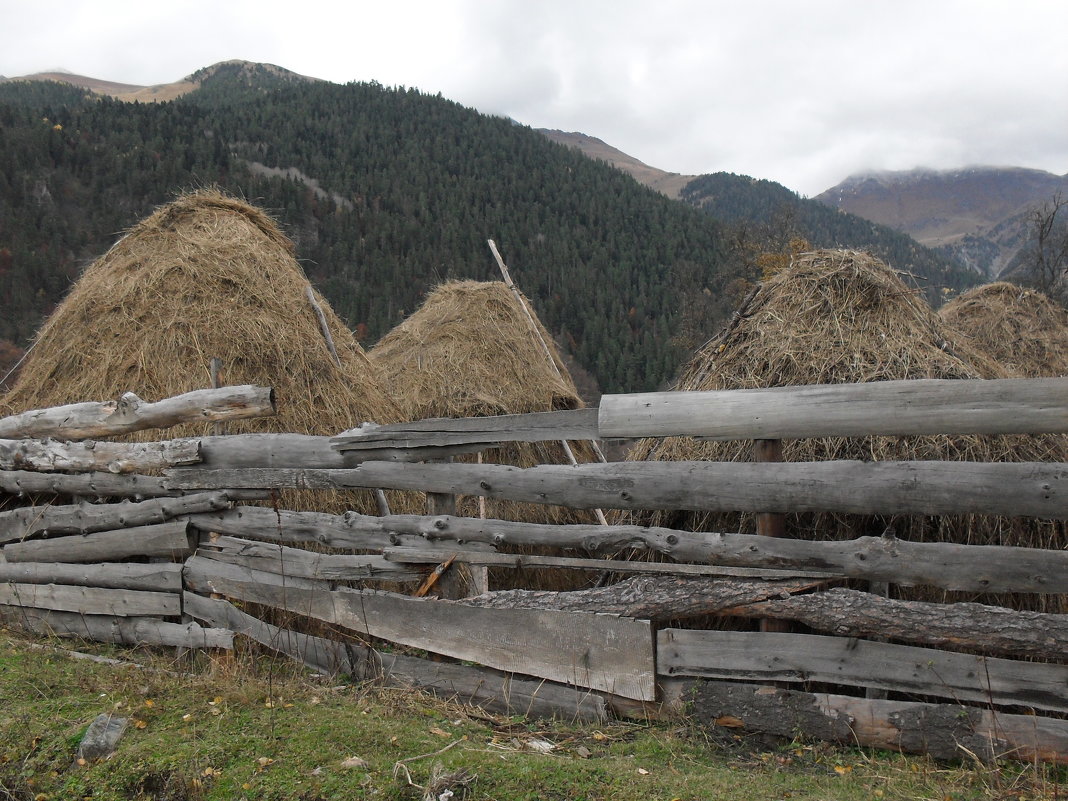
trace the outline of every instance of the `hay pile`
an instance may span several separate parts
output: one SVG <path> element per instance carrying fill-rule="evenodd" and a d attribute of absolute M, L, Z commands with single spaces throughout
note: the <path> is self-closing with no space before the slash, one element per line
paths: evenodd
<path fill-rule="evenodd" d="M 292 244 L 269 217 L 257 208 L 212 190 L 184 195 L 136 225 L 101 258 L 92 264 L 42 328 L 12 390 L 0 400 L 0 411 L 8 413 L 72 402 L 115 398 L 129 390 L 150 401 L 211 385 L 210 360 L 222 358 L 222 383 L 274 386 L 279 407 L 277 417 L 228 423 L 225 433 L 278 432 L 331 435 L 366 421 L 394 422 L 401 418 L 396 405 L 382 392 L 376 371 L 353 336 L 318 294 L 342 365 L 337 367 L 327 349 L 317 319 L 305 293 L 308 282 L 294 256 Z M 188 425 L 168 430 L 163 437 L 210 435 L 211 425 Z M 359 502 L 331 505 L 374 513 L 376 508 L 368 493 Z M 134 436 L 142 440 L 159 439 L 161 431 L 146 431 Z M 308 509 L 307 495 L 297 505 Z"/>
<path fill-rule="evenodd" d="M 865 253 L 827 250 L 800 254 L 785 271 L 763 284 L 720 335 L 705 345 L 685 367 L 676 390 L 710 390 L 927 378 L 1007 378 L 1007 372 L 945 323 L 887 266 Z M 933 518 L 911 517 L 880 518 L 824 514 L 801 514 L 787 516 L 787 535 L 806 539 L 847 539 L 893 528 L 901 539 L 1059 548 L 1068 543 L 1063 525 L 1055 522 L 972 516 Z M 785 441 L 785 461 L 848 459 L 889 460 L 1060 461 L 1064 453 L 1063 438 L 1047 436 L 932 436 L 928 437 L 831 438 Z M 678 437 L 640 440 L 628 458 L 632 460 L 703 460 L 748 461 L 751 457 L 751 442 L 703 442 Z M 691 530 L 754 531 L 753 516 L 660 511 L 622 516 L 625 522 L 672 526 Z M 1024 596 L 1020 603 L 1048 609 L 1050 602 Z"/>
<path fill-rule="evenodd" d="M 463 417 L 540 412 L 582 408 L 583 403 L 548 332 L 534 316 L 535 325 L 547 345 L 556 369 L 551 364 L 527 315 L 509 289 L 501 282 L 454 281 L 435 287 L 419 309 L 389 333 L 368 353 L 406 418 Z M 594 522 L 590 513 L 555 507 L 487 499 L 486 517 L 546 523 Z M 540 464 L 569 464 L 560 443 L 514 443 L 482 453 L 484 462 L 528 467 Z M 480 516 L 477 498 L 458 497 L 458 513 L 469 516 Z M 594 462 L 595 456 L 588 443 L 570 443 L 578 462 Z M 458 461 L 475 461 L 475 456 L 457 457 Z"/>
<path fill-rule="evenodd" d="M 997 282 L 972 289 L 947 303 L 939 312 L 941 319 L 967 337 L 973 346 L 996 360 L 1010 373 L 1022 377 L 1049 377 L 1068 376 L 1068 311 L 1039 292 L 1004 282 Z"/>

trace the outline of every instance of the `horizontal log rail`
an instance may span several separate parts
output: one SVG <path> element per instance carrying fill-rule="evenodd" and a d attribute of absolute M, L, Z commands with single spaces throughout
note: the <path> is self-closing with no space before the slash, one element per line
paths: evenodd
<path fill-rule="evenodd" d="M 74 442 L 44 439 L 0 439 L 0 470 L 33 471 L 51 472 L 56 471 L 89 472 L 98 471 L 117 474 L 135 473 L 197 463 L 201 460 L 199 440 L 185 439 L 144 443 L 122 443 L 87 440 Z"/>
<path fill-rule="evenodd" d="M 55 473 L 45 473 L 22 470 L 0 470 L 0 492 L 16 495 L 41 494 L 57 494 L 99 497 L 124 497 L 135 498 L 177 495 L 178 491 L 165 489 L 163 477 L 95 472 L 74 475 Z"/>
<path fill-rule="evenodd" d="M 818 682 L 907 693 L 1004 706 L 1020 706 L 1056 712 L 1068 712 L 1068 666 L 988 657 L 851 638 L 807 634 L 674 629 L 658 631 L 657 670 L 661 675 L 786 682 Z"/>
<path fill-rule="evenodd" d="M 688 435 L 716 439 L 781 439 L 883 435 L 1068 433 L 1068 378 L 961 380 L 929 379 L 702 392 L 668 392 L 601 396 L 597 428 L 601 438 Z"/>
<path fill-rule="evenodd" d="M 154 402 L 145 402 L 132 392 L 124 393 L 117 401 L 80 403 L 29 411 L 0 419 L 0 437 L 9 439 L 49 437 L 67 440 L 91 439 L 156 428 L 165 428 L 184 423 L 216 422 L 272 416 L 276 411 L 273 389 L 248 385 L 193 391 Z"/>
<path fill-rule="evenodd" d="M 940 515 L 969 514 L 1068 519 L 1068 465 L 1058 463 L 892 462 L 831 461 L 787 463 L 639 462 L 567 466 L 545 465 L 527 468 L 487 464 L 395 464 L 371 461 L 352 469 L 330 470 L 259 469 L 207 470 L 192 468 L 167 471 L 169 488 L 187 490 L 231 488 L 340 490 L 359 488 L 396 489 L 470 495 L 576 508 L 667 509 L 722 511 Z"/>

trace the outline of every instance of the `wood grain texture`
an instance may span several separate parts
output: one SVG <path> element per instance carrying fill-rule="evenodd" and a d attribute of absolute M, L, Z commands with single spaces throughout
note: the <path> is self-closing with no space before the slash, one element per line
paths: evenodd
<path fill-rule="evenodd" d="M 1006 706 L 1022 706 L 1058 712 L 1068 711 L 1068 666 L 1018 661 L 847 638 L 806 634 L 667 629 L 658 632 L 658 672 L 664 675 L 783 682 L 820 682 L 864 688 L 873 688 Z"/>
<path fill-rule="evenodd" d="M 15 495 L 48 493 L 95 497 L 125 497 L 136 498 L 178 495 L 177 491 L 165 489 L 163 477 L 94 472 L 78 475 L 11 470 L 0 470 L 0 491 Z"/>
<path fill-rule="evenodd" d="M 0 604 L 41 609 L 77 612 L 81 614 L 94 614 L 128 616 L 154 616 L 163 617 L 181 615 L 179 594 L 133 590 L 109 589 L 79 586 L 48 584 L 0 583 Z"/>
<path fill-rule="evenodd" d="M 179 561 L 193 552 L 189 536 L 190 524 L 184 520 L 171 520 L 164 523 L 91 533 L 34 539 L 6 544 L 1 550 L 7 562 L 54 562 L 81 563 L 114 561 L 132 557 L 153 557 Z"/>
<path fill-rule="evenodd" d="M 783 439 L 880 435 L 1068 433 L 1068 378 L 1038 378 L 1030 379 L 962 380 L 930 379 L 741 390 L 690 392 L 665 392 L 601 396 L 597 429 L 600 437 L 647 437 L 687 435 L 723 440 L 738 439 Z"/>
<path fill-rule="evenodd" d="M 172 623 L 149 617 L 124 617 L 97 615 L 9 606 L 0 606 L 0 619 L 29 631 L 46 636 L 78 637 L 86 640 L 131 645 L 154 645 L 202 649 L 207 648 L 232 649 L 233 632 L 224 628 L 205 628 L 193 623 Z"/>
<path fill-rule="evenodd" d="M 547 612 L 535 610 L 483 609 L 452 602 L 413 598 L 387 593 L 342 589 L 327 591 L 289 586 L 279 588 L 276 577 L 265 583 L 259 580 L 274 574 L 256 573 L 256 581 L 237 581 L 212 573 L 211 560 L 202 560 L 199 586 L 190 587 L 199 593 L 214 592 L 236 599 L 273 606 L 395 642 L 513 673 L 523 673 L 639 700 L 655 700 L 652 629 L 647 621 L 629 620 L 601 614 Z"/>
<path fill-rule="evenodd" d="M 48 584 L 53 583 L 104 588 L 129 589 L 165 592 L 180 592 L 182 588 L 182 565 L 175 563 L 96 563 L 89 565 L 32 562 L 10 563 L 0 562 L 0 582 L 8 582 L 28 584 Z"/>
<path fill-rule="evenodd" d="M 469 495 L 580 508 L 659 509 L 784 513 L 829 511 L 842 513 L 939 515 L 966 514 L 1068 518 L 1068 466 L 1058 463 L 991 463 L 926 461 L 870 462 L 844 461 L 785 463 L 653 462 L 537 466 L 526 468 L 488 464 L 394 464 L 368 461 L 357 468 L 342 470 L 295 470 L 283 469 L 207 470 L 188 468 L 167 471 L 170 489 L 254 488 L 339 489 L 368 488 L 397 489 Z"/>

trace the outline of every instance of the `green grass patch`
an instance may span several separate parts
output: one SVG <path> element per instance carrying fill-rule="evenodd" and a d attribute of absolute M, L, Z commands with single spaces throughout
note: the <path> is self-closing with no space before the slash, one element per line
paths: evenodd
<path fill-rule="evenodd" d="M 945 766 L 924 758 L 801 742 L 768 744 L 727 730 L 705 731 L 680 720 L 652 724 L 616 723 L 597 728 L 537 723 L 491 715 L 414 691 L 342 684 L 312 677 L 291 662 L 249 655 L 213 660 L 201 654 L 182 661 L 148 651 L 127 652 L 96 645 L 46 642 L 0 629 L 0 801 L 159 799 L 163 801 L 394 799 L 496 799 L 511 801 L 782 799 L 822 801 L 873 799 L 1055 799 L 1063 796 L 1064 771 L 1039 765 Z M 130 718 L 131 723 L 113 758 L 96 764 L 76 765 L 76 748 L 89 723 L 103 711 Z M 67 656 L 64 647 L 139 662 L 144 668 L 100 664 Z"/>

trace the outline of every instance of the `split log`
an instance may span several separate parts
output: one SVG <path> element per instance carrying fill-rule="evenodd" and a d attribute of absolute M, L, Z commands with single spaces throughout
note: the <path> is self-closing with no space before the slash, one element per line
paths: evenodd
<path fill-rule="evenodd" d="M 474 451 L 478 447 L 427 448 L 405 449 L 382 447 L 359 452 L 342 453 L 332 448 L 330 437 L 284 433 L 254 433 L 200 438 L 202 464 L 209 469 L 258 468 L 280 467 L 310 469 L 337 469 L 354 467 L 365 461 L 372 460 L 406 462 L 418 461 Z"/>
<path fill-rule="evenodd" d="M 54 534 L 75 533 L 79 534 L 161 523 L 181 515 L 219 510 L 229 507 L 231 494 L 223 492 L 209 492 L 170 498 L 159 498 L 133 503 L 127 501 L 111 504 L 98 504 L 82 503 L 73 505 L 24 507 L 0 513 L 0 544 L 21 540 L 43 532 Z"/>
<path fill-rule="evenodd" d="M 688 435 L 720 440 L 739 439 L 790 439 L 811 437 L 906 436 L 937 434 L 999 434 L 1068 433 L 1068 409 L 1063 402 L 1068 393 L 1068 379 L 1062 378 L 978 380 L 930 379 L 758 389 L 682 392 L 663 392 L 601 396 L 597 429 L 601 438 Z"/>
<path fill-rule="evenodd" d="M 0 419 L 0 437 L 13 439 L 49 437 L 66 440 L 106 437 L 154 428 L 165 428 L 189 422 L 212 422 L 270 416 L 276 413 L 273 389 L 247 385 L 192 391 L 149 404 L 131 392 L 124 393 L 117 401 L 80 403 L 29 411 Z"/>
<path fill-rule="evenodd" d="M 136 590 L 105 589 L 72 585 L 7 583 L 0 585 L 0 604 L 41 609 L 77 612 L 81 614 L 93 614 L 127 616 L 153 616 L 164 617 L 181 615 L 180 596 L 173 593 L 152 592 Z"/>
<path fill-rule="evenodd" d="M 927 754 L 939 759 L 970 761 L 974 757 L 987 761 L 1010 758 L 1026 762 L 1068 763 L 1068 721 L 1025 715 L 1013 715 L 967 706 L 869 699 L 782 689 L 766 686 L 700 680 L 689 687 L 689 713 L 701 724 L 763 733 L 791 739 L 800 733 L 808 737 L 849 745 Z"/>
<path fill-rule="evenodd" d="M 29 471 L 0 470 L 0 491 L 15 495 L 44 493 L 95 497 L 131 497 L 135 498 L 173 496 L 179 492 L 164 488 L 165 479 L 161 477 L 96 472 L 78 475 L 33 472 Z"/>
<path fill-rule="evenodd" d="M 343 432 L 331 439 L 332 447 L 342 451 L 382 448 L 409 448 L 478 445 L 493 447 L 505 442 L 528 442 L 597 439 L 597 409 L 582 409 L 482 417 L 454 418 L 436 418 L 404 423 L 381 425 L 366 423 L 358 428 Z"/>
<path fill-rule="evenodd" d="M 280 574 L 324 581 L 352 581 L 383 580 L 399 582 L 420 581 L 425 577 L 426 570 L 409 568 L 378 555 L 324 554 L 272 544 L 224 536 L 199 545 L 199 553 L 215 560 Z M 437 560 L 442 557 L 438 551 Z"/>
<path fill-rule="evenodd" d="M 816 682 L 893 691 L 1001 706 L 1021 706 L 1059 712 L 1068 712 L 1068 697 L 1063 690 L 1068 684 L 1068 666 L 994 658 L 849 638 L 807 634 L 667 629 L 658 632 L 657 670 L 661 675 L 784 682 Z"/>
<path fill-rule="evenodd" d="M 275 596 L 282 597 L 292 588 L 327 591 L 331 585 L 326 582 L 295 576 L 257 570 L 244 565 L 234 564 L 214 559 L 211 550 L 196 554 L 185 561 L 182 574 L 183 587 L 199 594 L 206 595 L 222 591 L 215 588 L 230 582 L 240 585 L 244 583 L 256 583 L 267 592 Z"/>
<path fill-rule="evenodd" d="M 181 592 L 181 564 L 165 563 L 100 563 L 87 565 L 27 562 L 7 564 L 0 562 L 0 582 L 10 582 L 28 584 L 43 584 L 54 583 L 105 588 L 128 589 L 169 592 Z"/>
<path fill-rule="evenodd" d="M 917 461 L 895 462 L 842 461 L 782 463 L 660 462 L 589 464 L 570 466 L 544 465 L 527 468 L 487 464 L 394 464 L 367 461 L 357 468 L 340 470 L 261 469 L 207 470 L 192 468 L 168 470 L 169 486 L 175 489 L 244 488 L 350 489 L 363 488 L 396 489 L 470 495 L 581 508 L 663 509 L 783 513 L 827 511 L 844 513 L 937 515 L 970 514 L 1068 519 L 1068 467 L 1058 463 L 993 463 Z"/>
<path fill-rule="evenodd" d="M 190 562 L 198 561 L 200 587 L 190 581 L 191 589 L 201 594 L 214 592 L 240 600 L 272 606 L 384 639 L 509 672 L 517 672 L 644 701 L 654 701 L 655 684 L 652 628 L 648 622 L 601 614 L 513 609 L 483 609 L 454 602 L 410 597 L 368 590 L 338 589 L 331 591 L 291 586 L 280 588 L 275 574 L 256 572 L 255 581 L 235 581 L 213 572 L 213 566 L 234 567 L 195 557 Z"/>
<path fill-rule="evenodd" d="M 155 645 L 176 647 L 232 649 L 233 632 L 222 628 L 205 628 L 193 623 L 172 623 L 149 617 L 124 617 L 97 615 L 9 606 L 0 606 L 0 619 L 29 631 L 47 636 L 79 637 L 91 641 L 135 645 Z"/>
<path fill-rule="evenodd" d="M 91 440 L 72 442 L 46 439 L 36 440 L 0 439 L 0 469 L 11 470 L 93 472 L 100 471 L 119 474 L 150 471 L 197 463 L 201 460 L 199 441 L 195 439 L 183 439 L 143 443 L 101 442 Z"/>
<path fill-rule="evenodd" d="M 759 601 L 719 610 L 719 614 L 797 620 L 816 630 L 852 637 L 885 637 L 895 640 L 945 648 L 974 650 L 993 655 L 1068 661 L 1068 615 L 1021 611 L 973 603 L 941 604 L 890 599 L 854 590 L 835 588 L 820 593 Z"/>
<path fill-rule="evenodd" d="M 165 558 L 172 561 L 181 560 L 192 553 L 188 521 L 172 520 L 164 523 L 77 535 L 57 536 L 44 539 L 35 539 L 7 544 L 1 550 L 7 562 L 51 562 L 80 563 L 103 562 L 133 557 Z"/>
<path fill-rule="evenodd" d="M 822 582 L 809 579 L 770 581 L 748 579 L 712 580 L 705 578 L 673 577 L 636 577 L 609 586 L 577 591 L 502 590 L 464 599 L 462 604 L 479 608 L 598 612 L 658 622 L 717 614 L 720 610 L 779 596 L 811 589 Z M 752 601 L 734 601 L 743 597 Z"/>
<path fill-rule="evenodd" d="M 532 680 L 473 666 L 439 662 L 398 654 L 384 654 L 357 643 L 343 643 L 310 636 L 270 625 L 242 612 L 225 600 L 204 598 L 193 593 L 185 593 L 184 606 L 188 614 L 209 624 L 227 628 L 324 673 L 345 674 L 361 680 L 378 680 L 390 685 L 413 686 L 446 698 L 502 714 L 570 721 L 602 722 L 607 719 L 606 705 L 601 696 L 544 680 Z"/>

